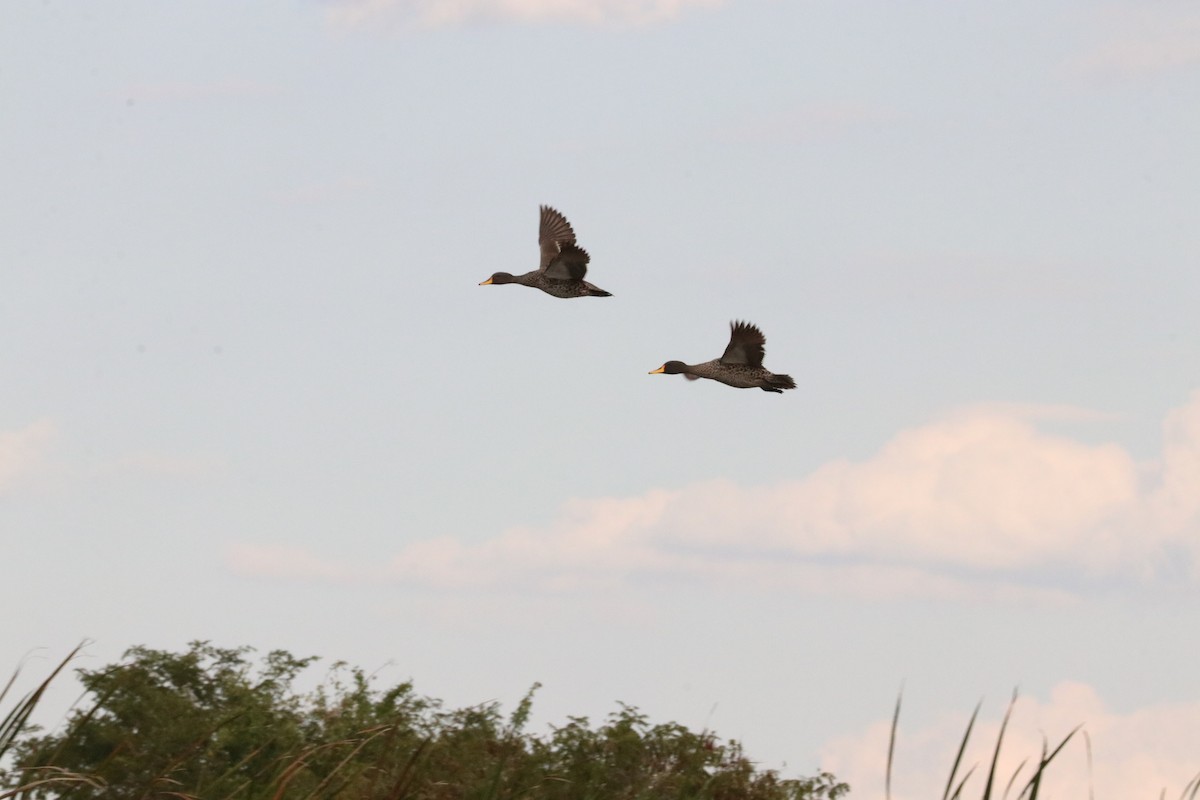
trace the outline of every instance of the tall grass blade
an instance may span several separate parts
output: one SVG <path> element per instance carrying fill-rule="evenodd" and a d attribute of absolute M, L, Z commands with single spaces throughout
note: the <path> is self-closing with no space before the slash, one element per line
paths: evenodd
<path fill-rule="evenodd" d="M 998 735 L 992 761 L 989 770 L 983 796 L 983 800 L 991 800 L 992 796 L 992 791 L 995 780 L 995 774 L 1007 725 L 1019 694 L 1015 689 L 1012 698 L 1004 716 Z"/>
<path fill-rule="evenodd" d="M 1030 781 L 1022 792 L 1023 797 L 1028 790 L 1030 800 L 1036 800 L 1038 794 L 1040 790 L 1041 782 L 1044 771 L 1044 766 L 1047 761 L 1047 750 L 1048 744 L 1043 737 L 1042 757 L 1039 763 L 1039 767 Z"/>
<path fill-rule="evenodd" d="M 885 796 L 886 800 L 891 800 L 891 784 L 894 753 L 894 749 L 902 700 L 903 690 L 903 686 L 898 696 L 892 720 L 887 757 L 885 781 Z"/>
<path fill-rule="evenodd" d="M 1181 800 L 1195 800 L 1200 794 L 1200 773 L 1198 773 L 1184 788 L 1180 796 Z"/>
<path fill-rule="evenodd" d="M 968 742 L 982 704 L 982 699 L 974 709 L 956 755 L 952 768 L 947 781 L 942 800 L 950 800 L 951 796 L 951 791 L 957 772 L 960 767 Z M 961 792 L 961 783 L 959 789 Z"/>
<path fill-rule="evenodd" d="M 88 642 L 85 641 L 76 646 L 51 672 L 37 687 L 23 698 L 0 722 L 0 759 L 4 756 L 24 729 L 30 717 L 49 685 L 77 655 Z M 19 666 L 0 693 L 0 701 L 10 691 L 20 671 Z"/>
<path fill-rule="evenodd" d="M 51 777 L 38 779 L 9 790 L 0 792 L 0 800 L 8 800 L 40 787 L 56 787 L 82 785 L 101 791 L 104 787 L 103 782 L 89 776 L 65 772 Z"/>
<path fill-rule="evenodd" d="M 1023 796 L 1028 790 L 1030 800 L 1036 800 L 1041 784 L 1042 777 L 1046 768 L 1061 751 L 1065 746 L 1083 726 L 1080 725 L 1070 731 L 1047 756 L 1046 752 L 1047 742 L 1043 740 L 1043 755 L 1036 772 L 1020 795 Z"/>
<path fill-rule="evenodd" d="M 1020 763 L 1011 776 L 1005 787 L 1002 797 L 1006 800 L 1013 786 L 1024 767 L 1028 762 L 1028 758 L 1024 758 Z"/>
<path fill-rule="evenodd" d="M 223 772 L 218 774 L 211 782 L 216 785 L 221 785 L 243 768 L 261 753 L 268 746 L 274 742 L 274 739 L 270 739 L 263 744 L 253 749 L 241 759 Z M 234 795 L 228 794 L 222 800 L 226 800 Z"/>
<path fill-rule="evenodd" d="M 432 742 L 432 737 L 427 737 L 414 749 L 388 795 L 386 800 L 402 800 L 415 773 L 415 766 L 420 757 Z"/>
<path fill-rule="evenodd" d="M 307 748 L 292 761 L 284 767 L 278 778 L 274 779 L 276 790 L 272 796 L 273 800 L 282 800 L 289 784 L 298 774 L 309 766 L 308 759 L 322 751 L 342 745 L 345 741 L 335 741 Z"/>
<path fill-rule="evenodd" d="M 962 779 L 957 786 L 954 791 L 950 796 L 949 800 L 960 800 L 966 784 L 968 780 L 976 770 L 979 764 L 975 764 L 964 775 Z"/>
<path fill-rule="evenodd" d="M 370 735 L 357 742 L 356 746 L 334 767 L 308 796 L 307 800 L 311 800 L 319 796 L 360 751 L 373 740 L 387 732 L 388 728 L 382 727 L 373 731 L 364 731 L 360 733 L 370 733 Z M 339 792 L 333 791 L 330 796 L 336 796 Z M 347 745 L 355 740 L 346 740 Z"/>
<path fill-rule="evenodd" d="M 1093 758 L 1090 736 L 1086 730 L 1083 733 L 1085 744 L 1086 759 L 1088 778 L 1088 794 L 1089 800 L 1095 800 L 1094 789 Z"/>
<path fill-rule="evenodd" d="M 154 796 L 166 793 L 155 788 L 156 783 L 160 782 L 179 783 L 169 776 L 174 773 L 205 746 L 220 729 L 243 716 L 245 712 L 236 712 L 221 720 L 214 726 L 196 738 L 167 764 L 160 774 L 152 780 L 141 800 L 147 800 Z"/>
<path fill-rule="evenodd" d="M 373 798 L 379 797 L 381 792 L 381 785 L 388 773 L 387 765 L 393 758 L 394 745 L 398 735 L 398 728 L 394 723 L 386 726 L 386 735 L 384 741 L 380 743 L 379 752 L 374 763 L 364 769 L 373 775 L 366 795 Z"/>

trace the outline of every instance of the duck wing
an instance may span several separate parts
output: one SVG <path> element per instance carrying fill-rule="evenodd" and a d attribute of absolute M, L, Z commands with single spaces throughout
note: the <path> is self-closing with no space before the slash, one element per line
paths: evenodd
<path fill-rule="evenodd" d="M 719 361 L 723 364 L 732 365 L 744 365 L 755 368 L 761 368 L 765 350 L 765 337 L 755 325 L 744 322 L 731 323 L 731 334 L 729 343 Z"/>
<path fill-rule="evenodd" d="M 572 244 L 563 244 L 559 253 L 544 269 L 545 277 L 566 280 L 582 280 L 586 274 L 590 257 L 586 251 Z"/>
<path fill-rule="evenodd" d="M 539 235 L 538 240 L 541 252 L 540 270 L 544 272 L 561 255 L 564 245 L 574 245 L 576 239 L 575 234 L 570 224 L 560 212 L 548 206 L 542 205 L 540 211 Z"/>

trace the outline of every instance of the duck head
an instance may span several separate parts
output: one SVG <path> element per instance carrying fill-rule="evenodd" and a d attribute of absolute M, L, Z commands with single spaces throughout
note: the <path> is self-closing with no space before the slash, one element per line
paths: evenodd
<path fill-rule="evenodd" d="M 667 362 L 657 369 L 647 374 L 666 374 L 670 375 L 679 374 L 685 374 L 687 371 L 687 365 L 680 361 L 671 360 Z"/>
<path fill-rule="evenodd" d="M 496 272 L 486 280 L 480 283 L 479 285 L 497 285 L 510 283 L 514 282 L 514 277 L 512 274 L 505 272 Z"/>

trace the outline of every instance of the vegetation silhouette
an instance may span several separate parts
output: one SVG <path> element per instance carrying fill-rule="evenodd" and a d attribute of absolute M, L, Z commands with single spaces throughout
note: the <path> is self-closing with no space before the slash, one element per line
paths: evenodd
<path fill-rule="evenodd" d="M 0 775 L 0 798 L 199 798 L 210 800 L 351 798 L 364 800 L 637 799 L 696 798 L 716 800 L 836 800 L 849 790 L 829 774 L 790 779 L 757 767 L 736 743 L 673 723 L 653 724 L 633 706 L 622 705 L 600 725 L 579 716 L 541 736 L 526 731 L 536 683 L 507 718 L 496 703 L 447 710 L 440 701 L 418 695 L 409 681 L 381 689 L 361 670 L 337 662 L 317 689 L 302 693 L 293 686 L 298 675 L 317 660 L 274 650 L 254 664 L 251 648 L 222 648 L 195 641 L 182 653 L 132 647 L 121 664 L 76 671 L 87 693 L 60 731 L 39 735 L 14 729 L 9 757 L 17 767 Z M 22 725 L 33 706 L 24 704 Z"/>

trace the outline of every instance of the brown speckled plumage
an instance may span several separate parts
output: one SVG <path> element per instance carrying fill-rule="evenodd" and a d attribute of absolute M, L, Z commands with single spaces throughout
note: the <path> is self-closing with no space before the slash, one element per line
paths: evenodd
<path fill-rule="evenodd" d="M 498 285 L 514 283 L 539 289 L 555 297 L 570 298 L 590 296 L 607 297 L 610 293 L 584 280 L 590 258 L 585 250 L 577 246 L 575 234 L 570 224 L 560 212 L 546 205 L 540 206 L 539 242 L 541 257 L 539 269 L 520 275 L 515 275 L 505 272 L 497 272 L 479 285 Z"/>
<path fill-rule="evenodd" d="M 756 326 L 745 322 L 731 323 L 731 336 L 725 351 L 720 358 L 694 365 L 689 365 L 679 361 L 669 361 L 650 374 L 682 374 L 690 380 L 706 378 L 739 388 L 759 388 L 766 392 L 780 393 L 784 390 L 796 388 L 794 380 L 789 375 L 772 373 L 762 366 L 765 349 L 765 337 Z"/>

